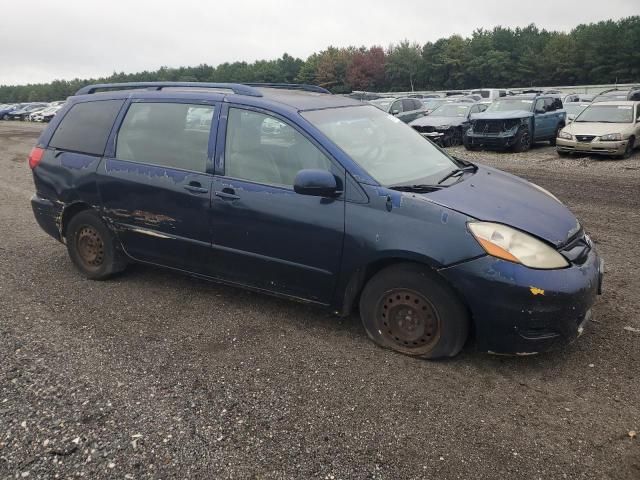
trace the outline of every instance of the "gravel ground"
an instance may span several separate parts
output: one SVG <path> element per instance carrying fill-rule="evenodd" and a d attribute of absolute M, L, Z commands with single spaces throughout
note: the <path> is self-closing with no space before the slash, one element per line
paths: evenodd
<path fill-rule="evenodd" d="M 552 191 L 576 213 L 593 236 L 607 263 L 606 291 L 595 306 L 595 321 L 575 344 L 559 352 L 524 358 L 498 357 L 474 352 L 471 346 L 455 359 L 435 362 L 416 360 L 377 348 L 367 338 L 356 316 L 342 320 L 310 307 L 205 282 L 139 265 L 107 283 L 84 280 L 73 268 L 64 247 L 40 231 L 28 205 L 33 186 L 25 159 L 42 126 L 0 121 L 0 429 L 0 478 L 142 478 L 497 479 L 640 479 L 640 439 L 629 432 L 640 431 L 640 333 L 624 327 L 640 328 L 640 153 L 626 161 L 599 161 L 591 158 L 559 159 L 552 148 L 543 145 L 521 155 L 452 150 L 458 155 L 521 175 Z"/>

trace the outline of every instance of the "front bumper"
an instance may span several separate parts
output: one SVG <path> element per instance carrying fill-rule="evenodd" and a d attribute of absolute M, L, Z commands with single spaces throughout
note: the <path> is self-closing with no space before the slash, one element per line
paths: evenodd
<path fill-rule="evenodd" d="M 590 142 L 579 142 L 574 139 L 567 139 L 557 138 L 556 143 L 557 151 L 569 153 L 573 152 L 582 153 L 608 155 L 623 155 L 627 146 L 628 140 L 616 141 L 598 141 L 594 140 Z"/>
<path fill-rule="evenodd" d="M 591 315 L 591 308 L 601 290 L 603 275 L 603 262 L 592 247 L 582 264 L 555 270 L 536 270 L 489 256 L 485 256 L 439 271 L 464 297 L 471 312 L 474 324 L 478 349 L 495 353 L 516 354 L 528 354 L 548 351 L 571 342 L 579 336 Z"/>
<path fill-rule="evenodd" d="M 515 143 L 517 130 L 510 130 L 494 134 L 474 132 L 473 130 L 468 130 L 465 134 L 468 144 L 472 146 L 482 147 L 496 149 L 508 149 Z"/>

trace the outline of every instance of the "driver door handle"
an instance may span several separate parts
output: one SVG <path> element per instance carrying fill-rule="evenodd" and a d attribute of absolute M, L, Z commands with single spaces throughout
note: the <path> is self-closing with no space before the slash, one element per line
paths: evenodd
<path fill-rule="evenodd" d="M 226 187 L 219 191 L 215 191 L 215 195 L 220 198 L 226 200 L 233 200 L 240 199 L 240 197 L 239 196 L 235 194 L 235 190 L 232 188 Z"/>
<path fill-rule="evenodd" d="M 202 187 L 201 183 L 196 181 L 193 181 L 183 187 L 188 191 L 195 193 L 207 193 L 209 189 Z"/>

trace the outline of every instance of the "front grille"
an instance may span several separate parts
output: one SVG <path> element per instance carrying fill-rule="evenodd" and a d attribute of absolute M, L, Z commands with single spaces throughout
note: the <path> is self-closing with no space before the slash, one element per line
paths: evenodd
<path fill-rule="evenodd" d="M 592 142 L 595 137 L 595 135 L 576 135 L 576 137 L 577 141 L 582 142 Z"/>
<path fill-rule="evenodd" d="M 435 132 L 435 127 L 431 126 L 414 126 L 413 128 L 419 132 L 422 133 L 431 133 Z"/>
<path fill-rule="evenodd" d="M 519 124 L 519 120 L 515 119 L 511 119 L 507 120 L 476 120 L 473 125 L 473 132 L 481 134 L 485 133 L 492 134 L 499 133 L 510 130 Z"/>

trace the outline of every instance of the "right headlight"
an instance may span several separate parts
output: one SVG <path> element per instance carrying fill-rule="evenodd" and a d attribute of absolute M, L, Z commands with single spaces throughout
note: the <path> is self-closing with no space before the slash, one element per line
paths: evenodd
<path fill-rule="evenodd" d="M 562 131 L 560 131 L 558 135 L 559 138 L 570 140 L 574 137 L 570 134 L 566 132 Z"/>
<path fill-rule="evenodd" d="M 620 133 L 609 133 L 611 134 L 606 134 L 599 137 L 600 142 L 601 141 L 618 141 L 622 140 L 622 134 Z"/>
<path fill-rule="evenodd" d="M 531 268 L 544 269 L 555 269 L 567 267 L 569 264 L 565 258 L 550 246 L 528 234 L 508 226 L 501 224 L 489 222 L 469 222 L 468 226 L 472 234 L 489 255 L 526 266 Z"/>

